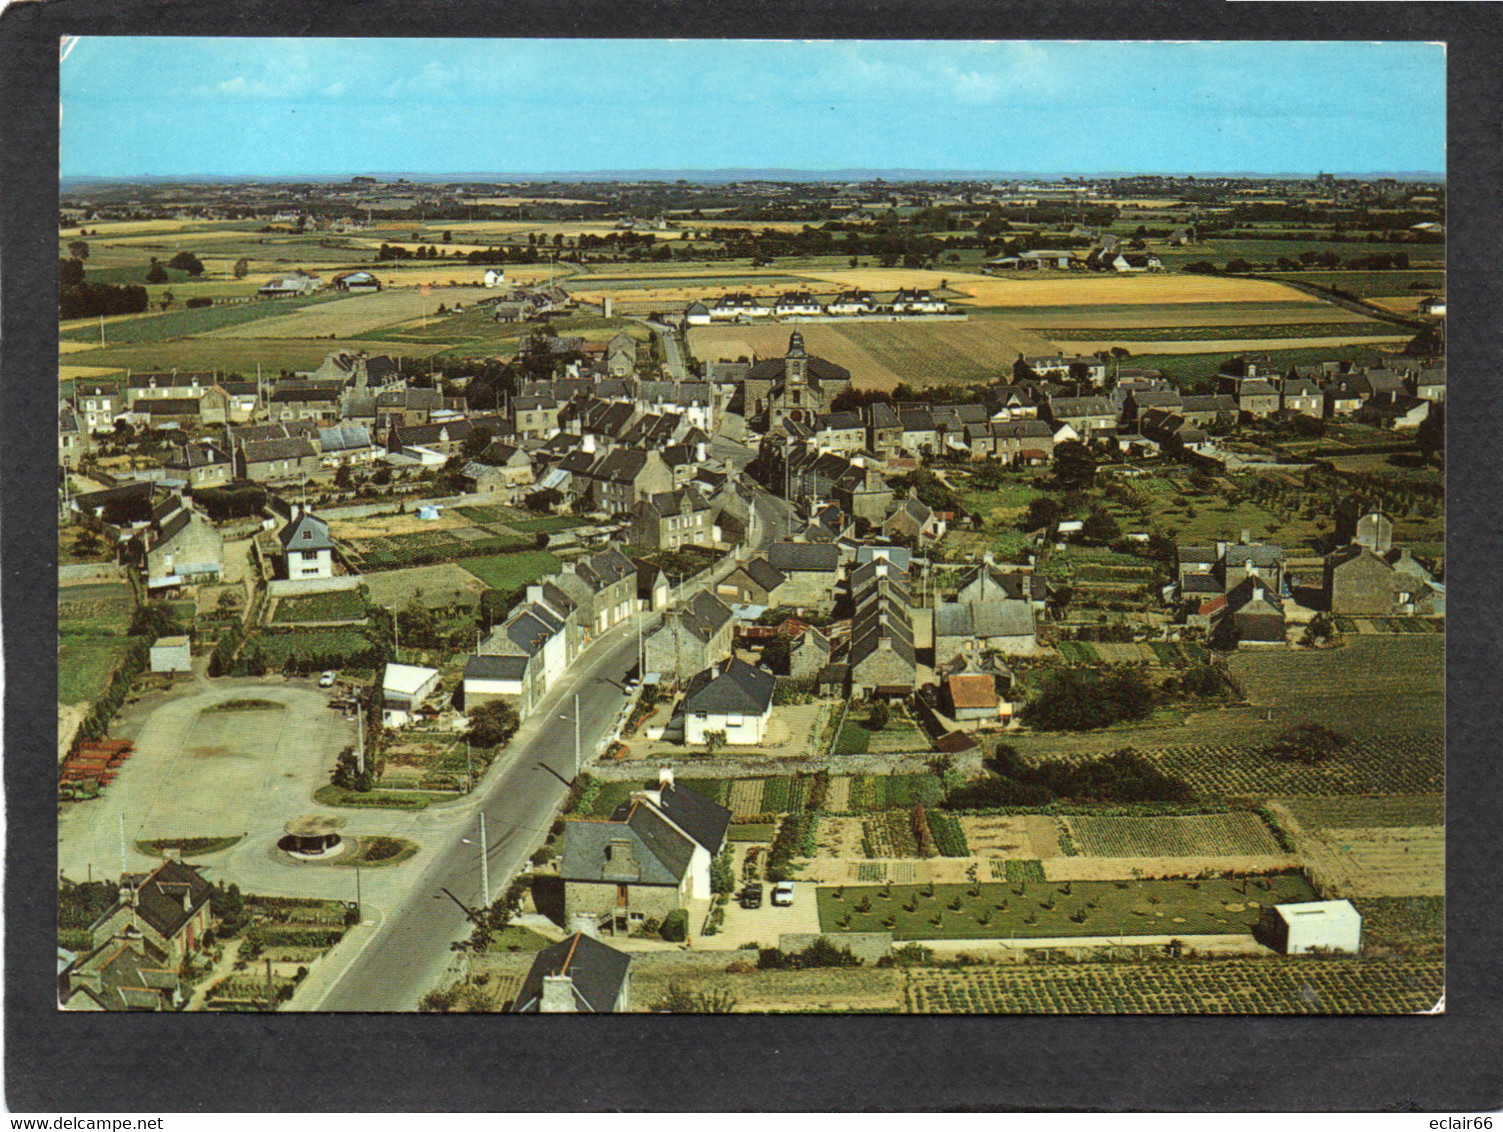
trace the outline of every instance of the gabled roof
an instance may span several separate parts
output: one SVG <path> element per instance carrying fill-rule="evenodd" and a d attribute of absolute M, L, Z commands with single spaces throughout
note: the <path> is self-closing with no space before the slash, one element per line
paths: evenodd
<path fill-rule="evenodd" d="M 172 938 L 195 912 L 209 901 L 211 885 L 192 867 L 175 860 L 167 860 L 140 881 L 135 890 L 135 909 L 138 917 L 165 938 Z M 100 917 L 96 925 L 111 916 L 119 904 Z"/>
<path fill-rule="evenodd" d="M 785 574 L 791 571 L 835 571 L 839 564 L 839 549 L 829 544 L 774 542 L 767 552 L 767 559 L 770 564 Z"/>
<path fill-rule="evenodd" d="M 567 820 L 560 872 L 565 881 L 605 882 L 611 841 L 626 841 L 631 848 L 640 872 L 638 879 L 627 883 L 675 886 L 681 882 L 692 861 L 695 843 L 647 803 L 631 802 L 625 820 L 597 821 Z"/>
<path fill-rule="evenodd" d="M 515 998 L 514 1013 L 537 1013 L 540 1007 L 545 977 L 568 976 L 572 984 L 576 1006 L 581 1012 L 600 1013 L 613 1011 L 630 968 L 630 956 L 582 933 L 577 933 L 538 952 Z"/>
<path fill-rule="evenodd" d="M 672 785 L 660 785 L 655 792 L 657 801 L 649 801 L 648 805 L 655 807 L 676 826 L 712 855 L 718 854 L 723 847 L 733 812 L 682 785 L 676 783 Z M 621 821 L 626 820 L 635 801 L 629 800 L 620 804 L 612 816 L 612 820 Z"/>
<path fill-rule="evenodd" d="M 248 441 L 241 444 L 241 451 L 245 460 L 249 464 L 281 460 L 298 460 L 317 456 L 317 452 L 306 438 L 301 436 L 292 438 L 257 441 Z"/>
<path fill-rule="evenodd" d="M 469 656 L 463 674 L 463 680 L 492 680 L 519 681 L 525 678 L 529 658 L 525 655 L 498 655 L 483 654 Z"/>
<path fill-rule="evenodd" d="M 770 709 L 776 684 L 775 675 L 733 657 L 718 675 L 713 668 L 704 670 L 694 676 L 688 683 L 684 700 L 685 710 L 715 714 L 738 714 L 763 715 Z"/>
<path fill-rule="evenodd" d="M 995 637 L 1030 636 L 1035 632 L 1034 611 L 1030 602 L 1003 600 L 979 603 L 940 603 L 936 609 L 934 631 L 936 636 L 957 636 L 984 639 Z"/>
<path fill-rule="evenodd" d="M 759 556 L 743 564 L 740 568 L 761 588 L 771 592 L 787 580 L 786 576 L 763 557 Z"/>
<path fill-rule="evenodd" d="M 305 552 L 332 549 L 333 543 L 329 535 L 329 528 L 327 522 L 309 512 L 303 512 L 280 531 L 279 538 L 284 549 Z"/>
<path fill-rule="evenodd" d="M 343 391 L 343 383 L 336 381 L 328 382 L 307 382 L 279 383 L 269 397 L 269 402 L 276 403 L 332 402 L 339 399 Z"/>
<path fill-rule="evenodd" d="M 959 674 L 949 677 L 947 685 L 952 703 L 958 709 L 980 709 L 997 708 L 998 698 L 993 677 L 988 674 Z"/>

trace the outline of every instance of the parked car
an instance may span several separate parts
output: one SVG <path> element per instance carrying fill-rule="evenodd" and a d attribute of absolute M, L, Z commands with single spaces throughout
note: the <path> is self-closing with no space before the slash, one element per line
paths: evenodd
<path fill-rule="evenodd" d="M 739 896 L 740 905 L 746 909 L 754 909 L 762 906 L 763 896 L 762 886 L 760 882 L 754 882 L 746 885 L 741 892 Z"/>
<path fill-rule="evenodd" d="M 318 683 L 320 688 L 328 688 L 334 686 L 336 679 L 336 673 L 333 671 L 324 671 L 320 677 Z"/>
<path fill-rule="evenodd" d="M 787 907 L 792 906 L 794 899 L 794 887 L 792 883 L 784 881 L 775 885 L 772 891 L 771 904 L 776 907 Z"/>

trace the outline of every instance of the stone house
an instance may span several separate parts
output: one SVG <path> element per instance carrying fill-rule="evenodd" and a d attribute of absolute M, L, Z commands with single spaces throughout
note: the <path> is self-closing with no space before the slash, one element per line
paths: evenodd
<path fill-rule="evenodd" d="M 175 965 L 199 946 L 211 920 L 210 902 L 211 886 L 194 867 L 169 858 L 148 874 L 126 874 L 122 876 L 118 900 L 88 928 L 94 948 L 100 947 L 129 929 L 150 948 Z"/>
<path fill-rule="evenodd" d="M 742 604 L 771 605 L 786 604 L 785 600 L 787 576 L 776 568 L 762 555 L 736 565 L 730 573 L 717 584 L 716 591 L 718 595 Z"/>
<path fill-rule="evenodd" d="M 573 819 L 565 822 L 560 872 L 564 887 L 566 920 L 618 932 L 638 927 L 648 918 L 660 920 L 672 910 L 687 907 L 692 900 L 710 898 L 710 862 L 724 848 L 731 812 L 675 782 L 671 770 L 661 772 L 657 790 L 636 791 L 605 820 Z"/>
<path fill-rule="evenodd" d="M 653 494 L 632 504 L 632 546 L 640 550 L 650 552 L 678 549 L 685 546 L 713 547 L 715 542 L 714 531 L 714 509 L 692 485 L 677 490 Z"/>
<path fill-rule="evenodd" d="M 644 638 L 645 670 L 684 681 L 694 674 L 718 664 L 731 656 L 734 620 L 730 607 L 716 595 L 700 589 L 680 607 L 664 610 L 661 624 Z"/>
<path fill-rule="evenodd" d="M 767 561 L 787 579 L 780 591 L 780 602 L 790 605 L 828 608 L 833 606 L 840 558 L 839 551 L 833 544 L 776 542 L 767 549 Z"/>
<path fill-rule="evenodd" d="M 223 537 L 213 523 L 205 516 L 178 500 L 176 507 L 162 517 L 147 536 L 145 559 L 148 591 L 198 584 L 212 584 L 219 581 L 223 563 Z"/>

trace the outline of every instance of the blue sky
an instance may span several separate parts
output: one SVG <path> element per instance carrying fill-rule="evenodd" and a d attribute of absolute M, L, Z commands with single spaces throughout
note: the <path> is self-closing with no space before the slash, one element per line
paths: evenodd
<path fill-rule="evenodd" d="M 893 168 L 1086 173 L 1104 171 L 1370 172 L 1445 169 L 1444 47 L 1418 43 L 818 42 L 610 40 L 120 38 L 83 38 L 61 64 L 63 175 L 303 175 L 381 172 L 549 172 L 622 169 Z"/>

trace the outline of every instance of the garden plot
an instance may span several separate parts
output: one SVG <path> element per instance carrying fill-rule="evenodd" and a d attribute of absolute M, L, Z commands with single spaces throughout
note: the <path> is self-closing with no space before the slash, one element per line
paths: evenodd
<path fill-rule="evenodd" d="M 362 575 L 362 582 L 368 588 L 371 605 L 403 608 L 415 596 L 419 596 L 432 609 L 442 605 L 475 604 L 485 587 L 481 580 L 457 564 L 445 563 L 435 565 L 369 573 Z"/>
<path fill-rule="evenodd" d="M 860 818 L 822 815 L 817 825 L 816 858 L 848 860 L 862 856 L 864 828 L 864 819 Z"/>
<path fill-rule="evenodd" d="M 1302 828 L 1309 830 L 1322 830 L 1334 828 L 1388 828 L 1445 825 L 1445 798 L 1442 793 L 1363 797 L 1334 797 L 1330 798 L 1298 797 L 1269 799 L 1291 814 Z"/>
<path fill-rule="evenodd" d="M 1012 858 L 1038 858 L 1039 854 L 1033 850 L 1029 827 L 1030 816 L 965 815 L 958 818 L 972 853 L 981 857 Z"/>
<path fill-rule="evenodd" d="M 1444 797 L 1439 793 L 1409 796 L 1340 798 L 1294 798 L 1270 799 L 1271 809 L 1285 817 L 1289 834 L 1314 875 L 1343 896 L 1385 896 L 1402 897 L 1443 896 L 1445 883 Z"/>
<path fill-rule="evenodd" d="M 489 751 L 485 749 L 472 749 L 467 762 L 466 746 L 451 733 L 412 731 L 402 733 L 397 741 L 389 744 L 382 753 L 384 766 L 376 787 L 386 790 L 400 789 L 461 792 L 465 787 L 467 768 L 479 776 L 488 764 Z"/>
<path fill-rule="evenodd" d="M 763 779 L 736 779 L 731 782 L 727 806 L 732 812 L 733 818 L 745 818 L 769 812 L 763 808 Z"/>
<path fill-rule="evenodd" d="M 1445 971 L 1442 959 L 1387 956 L 1378 960 L 1349 959 L 1339 961 L 1285 957 L 1163 963 L 1100 963 L 1059 966 L 1018 965 L 954 970 L 913 969 L 905 972 L 904 1008 L 909 1013 L 1094 1014 L 1407 1014 L 1432 1009 L 1444 991 Z"/>
<path fill-rule="evenodd" d="M 337 539 L 350 540 L 368 540 L 438 531 L 446 531 L 473 526 L 472 522 L 459 507 L 441 509 L 436 519 L 420 519 L 416 511 L 355 518 L 335 518 L 330 521 L 330 534 Z"/>
<path fill-rule="evenodd" d="M 1271 794 L 1351 795 L 1356 794 L 1408 794 L 1440 791 L 1444 785 L 1444 743 L 1442 737 L 1398 736 L 1392 738 L 1355 741 L 1331 757 L 1315 765 L 1276 758 L 1266 748 L 1233 744 L 1147 748 L 1141 752 L 1168 774 L 1185 779 L 1199 792 L 1213 796 L 1264 796 Z"/>
<path fill-rule="evenodd" d="M 1136 816 L 1069 816 L 1063 820 L 1080 852 L 1085 856 L 1117 858 L 1138 857 L 1201 857 L 1278 855 L 1283 852 L 1263 821 L 1251 812 L 1234 812 L 1191 816 L 1142 817 Z"/>
<path fill-rule="evenodd" d="M 1244 879 L 1164 880 L 979 882 L 971 884 L 885 885 L 878 890 L 867 887 L 822 886 L 816 890 L 821 931 L 891 931 L 897 940 L 977 939 L 1039 939 L 1116 936 L 1250 935 L 1265 905 L 1317 900 L 1319 896 L 1303 874 L 1290 872 Z"/>

